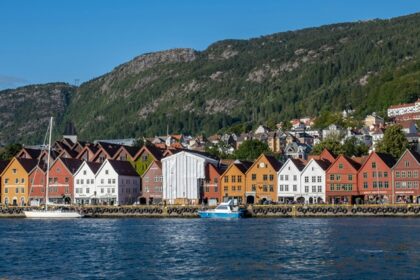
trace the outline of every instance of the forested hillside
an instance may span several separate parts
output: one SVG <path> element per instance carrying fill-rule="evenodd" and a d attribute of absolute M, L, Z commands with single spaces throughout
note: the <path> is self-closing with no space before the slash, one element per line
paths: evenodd
<path fill-rule="evenodd" d="M 81 85 L 71 97 L 58 124 L 61 128 L 66 120 L 73 120 L 82 138 L 127 137 L 165 133 L 168 124 L 171 132 L 200 133 L 211 134 L 222 128 L 240 123 L 256 124 L 261 123 L 270 124 L 300 116 L 317 116 L 323 111 L 339 111 L 350 106 L 354 108 L 358 117 L 374 111 L 383 114 L 389 105 L 404 102 L 412 102 L 420 96 L 420 13 L 388 20 L 374 20 L 363 22 L 336 24 L 296 31 L 279 33 L 248 40 L 227 40 L 214 43 L 205 50 L 177 49 L 143 55 L 117 67 L 109 73 Z M 10 135 L 6 141 L 19 140 L 23 137 Z M 0 122 L 3 142 L 7 133 Z"/>

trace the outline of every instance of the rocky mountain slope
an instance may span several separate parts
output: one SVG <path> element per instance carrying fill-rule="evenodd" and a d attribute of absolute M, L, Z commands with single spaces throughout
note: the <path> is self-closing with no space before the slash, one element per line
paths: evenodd
<path fill-rule="evenodd" d="M 363 22 L 336 24 L 290 32 L 284 32 L 247 40 L 227 40 L 214 43 L 205 50 L 177 49 L 141 55 L 128 62 L 117 67 L 111 72 L 81 85 L 72 95 L 74 88 L 69 87 L 60 104 L 55 95 L 48 95 L 50 104 L 55 104 L 64 110 L 59 113 L 58 125 L 62 127 L 66 120 L 73 120 L 82 137 L 87 139 L 111 137 L 127 137 L 165 133 L 167 125 L 171 132 L 213 133 L 224 127 L 242 123 L 256 124 L 261 123 L 273 123 L 299 116 L 315 116 L 324 111 L 338 111 L 350 106 L 354 108 L 359 116 L 374 111 L 384 114 L 388 105 L 403 102 L 411 102 L 420 95 L 420 13 L 388 20 L 375 20 Z M 26 126 L 25 119 L 30 123 L 39 116 L 19 114 L 20 108 L 9 109 L 9 121 L 0 123 L 0 141 L 7 142 L 31 138 L 34 126 Z M 23 127 L 20 134 L 10 135 L 8 127 Z M 12 120 L 16 115 L 22 116 L 21 120 Z M 20 100 L 18 95 L 9 98 Z"/>

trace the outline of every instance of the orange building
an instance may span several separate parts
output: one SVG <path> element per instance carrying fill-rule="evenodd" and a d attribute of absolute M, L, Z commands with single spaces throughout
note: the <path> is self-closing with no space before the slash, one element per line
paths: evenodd
<path fill-rule="evenodd" d="M 250 204 L 257 203 L 263 203 L 266 201 L 272 201 L 274 202 L 278 200 L 277 193 L 277 172 L 281 166 L 280 162 L 276 160 L 273 156 L 263 154 L 258 157 L 246 173 L 246 190 L 245 194 L 246 198 L 246 203 Z"/>
<path fill-rule="evenodd" d="M 239 204 L 243 204 L 245 202 L 246 182 L 246 172 L 253 163 L 246 161 L 241 161 L 237 160 L 229 165 L 227 169 L 223 173 L 220 177 L 220 187 L 221 201 L 225 202 L 231 199 L 236 199 Z"/>
<path fill-rule="evenodd" d="M 37 160 L 33 159 L 19 158 L 13 158 L 6 167 L 0 175 L 2 181 L 1 188 L 1 203 L 6 205 L 23 206 L 27 204 L 28 200 L 29 192 L 28 188 L 29 184 L 29 175 L 31 171 L 35 168 L 37 164 Z"/>

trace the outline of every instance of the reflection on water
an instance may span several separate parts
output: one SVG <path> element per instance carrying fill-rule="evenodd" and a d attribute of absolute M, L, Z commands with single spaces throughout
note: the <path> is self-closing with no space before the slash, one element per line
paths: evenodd
<path fill-rule="evenodd" d="M 417 237 L 420 229 L 420 220 L 407 218 L 325 218 L 321 219 L 253 219 L 231 220 L 169 219 L 91 219 L 44 221 L 40 220 L 8 219 L 0 220 L 0 278 L 33 279 L 59 278 L 74 279 L 86 278 L 143 279 L 151 278 L 166 279 L 189 279 L 193 278 L 220 279 L 253 279 L 258 278 L 271 279 L 275 278 L 288 279 L 373 279 L 382 278 L 417 279 L 419 274 L 420 244 Z"/>

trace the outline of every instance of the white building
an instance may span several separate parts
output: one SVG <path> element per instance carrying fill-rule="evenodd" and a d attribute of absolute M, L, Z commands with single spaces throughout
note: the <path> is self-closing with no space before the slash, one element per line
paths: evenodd
<path fill-rule="evenodd" d="M 302 171 L 301 174 L 301 192 L 300 196 L 305 203 L 313 204 L 318 203 L 322 203 L 326 201 L 326 171 L 330 164 L 328 161 L 322 160 L 311 159 Z"/>
<path fill-rule="evenodd" d="M 95 177 L 97 172 L 101 166 L 100 163 L 84 161 L 76 172 L 74 176 L 74 199 L 75 203 L 80 204 L 97 204 L 98 201 L 97 196 L 97 191 L 95 181 Z"/>
<path fill-rule="evenodd" d="M 327 129 L 323 129 L 322 132 L 322 139 L 324 140 L 329 137 L 336 137 L 341 138 L 345 133 L 344 129 L 337 125 L 333 124 L 330 124 Z"/>
<path fill-rule="evenodd" d="M 301 172 L 304 168 L 304 164 L 301 160 L 289 158 L 281 168 L 278 172 L 278 201 L 281 203 L 289 203 L 297 200 L 301 195 L 301 188 L 300 184 L 301 180 Z"/>
<path fill-rule="evenodd" d="M 99 204 L 121 205 L 134 203 L 140 196 L 140 178 L 132 166 L 128 161 L 110 160 L 106 159 L 97 172 L 95 179 L 96 185 L 96 197 Z"/>
<path fill-rule="evenodd" d="M 204 179 L 206 179 L 206 165 L 210 163 L 215 166 L 219 166 L 219 161 L 210 157 L 203 153 L 199 153 L 191 151 L 182 151 L 162 159 L 163 187 L 163 200 L 170 204 L 198 204 L 202 196 Z"/>
<path fill-rule="evenodd" d="M 394 117 L 407 114 L 416 113 L 420 113 L 420 99 L 418 99 L 415 103 L 403 104 L 390 106 L 387 111 L 388 115 L 388 117 Z"/>

